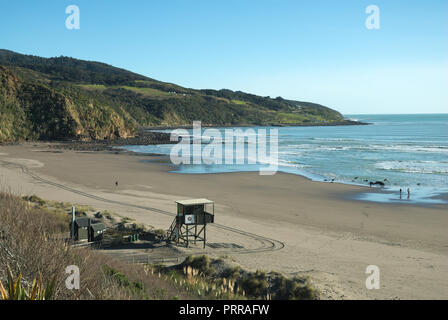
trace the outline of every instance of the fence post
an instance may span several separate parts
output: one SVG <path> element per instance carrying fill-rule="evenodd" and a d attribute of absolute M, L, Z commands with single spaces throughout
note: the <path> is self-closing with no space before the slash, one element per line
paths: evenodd
<path fill-rule="evenodd" d="M 71 232 L 71 238 L 74 242 L 74 231 L 75 225 L 74 227 L 75 217 L 75 206 L 72 206 L 72 217 Z"/>

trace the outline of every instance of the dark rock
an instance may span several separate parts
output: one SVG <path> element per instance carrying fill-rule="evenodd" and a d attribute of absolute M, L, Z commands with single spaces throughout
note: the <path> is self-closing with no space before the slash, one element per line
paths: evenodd
<path fill-rule="evenodd" d="M 95 215 L 95 218 L 101 219 L 103 216 L 101 212 L 96 212 L 98 213 L 95 213 L 94 217 Z"/>

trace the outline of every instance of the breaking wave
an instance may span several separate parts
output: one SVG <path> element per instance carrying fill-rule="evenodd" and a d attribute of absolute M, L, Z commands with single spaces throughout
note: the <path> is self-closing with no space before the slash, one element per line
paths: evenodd
<path fill-rule="evenodd" d="M 387 170 L 398 171 L 408 173 L 438 174 L 448 174 L 448 162 L 426 161 L 385 161 L 374 164 L 376 168 L 382 170 Z"/>

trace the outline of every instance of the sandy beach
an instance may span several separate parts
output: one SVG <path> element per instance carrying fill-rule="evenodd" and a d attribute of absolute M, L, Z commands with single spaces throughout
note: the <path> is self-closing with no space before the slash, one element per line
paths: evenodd
<path fill-rule="evenodd" d="M 308 274 L 321 291 L 323 299 L 448 299 L 448 205 L 435 205 L 385 204 L 352 200 L 353 196 L 361 192 L 369 192 L 369 188 L 331 183 L 313 182 L 300 176 L 280 173 L 273 176 L 260 176 L 257 172 L 195 175 L 169 173 L 170 168 L 162 157 L 121 152 L 97 152 L 51 149 L 47 143 L 29 143 L 11 146 L 0 146 L 0 184 L 16 194 L 35 194 L 45 199 L 89 205 L 98 209 L 109 209 L 142 223 L 167 230 L 173 218 L 144 208 L 149 207 L 175 213 L 174 200 L 192 198 L 207 198 L 215 201 L 216 223 L 277 241 L 274 249 L 242 254 L 226 252 L 234 261 L 250 269 L 275 270 L 291 276 L 297 273 Z M 210 243 L 227 243 L 249 248 L 256 245 L 253 238 L 210 225 L 208 233 Z M 369 264 L 380 267 L 381 283 L 379 290 L 367 290 L 365 269 Z"/>

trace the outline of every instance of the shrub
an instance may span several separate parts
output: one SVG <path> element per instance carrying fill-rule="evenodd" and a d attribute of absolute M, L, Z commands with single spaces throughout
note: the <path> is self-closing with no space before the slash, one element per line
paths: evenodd
<path fill-rule="evenodd" d="M 264 272 L 258 270 L 254 273 L 250 273 L 245 276 L 237 281 L 237 285 L 243 289 L 248 296 L 257 297 L 262 297 L 267 295 L 267 274 Z"/>
<path fill-rule="evenodd" d="M 200 255 L 202 256 L 195 256 L 197 257 L 189 256 L 187 257 L 181 265 L 182 268 L 186 266 L 188 267 L 188 266 L 194 269 L 199 270 L 199 272 L 205 275 L 211 275 L 214 271 L 214 269 L 210 267 L 210 259 L 209 257 L 205 255 Z"/>
<path fill-rule="evenodd" d="M 43 206 L 45 203 L 45 201 L 39 197 L 35 195 L 30 195 L 32 196 L 25 196 L 22 198 L 26 201 L 27 201 L 31 202 L 36 203 L 41 206 Z"/>
<path fill-rule="evenodd" d="M 53 294 L 54 288 L 54 280 L 47 286 L 45 287 L 42 280 L 42 277 L 40 276 L 39 280 L 34 279 L 30 289 L 30 291 L 23 287 L 22 278 L 21 274 L 18 275 L 17 279 L 14 279 L 11 270 L 8 265 L 8 281 L 5 289 L 1 280 L 0 281 L 0 300 L 50 300 Z"/>
<path fill-rule="evenodd" d="M 237 266 L 233 268 L 229 268 L 223 271 L 221 275 L 224 278 L 226 278 L 234 280 L 240 277 L 242 271 L 241 267 Z"/>
<path fill-rule="evenodd" d="M 114 281 L 116 281 L 119 286 L 127 289 L 133 292 L 134 293 L 141 294 L 144 296 L 146 296 L 143 283 L 139 281 L 132 281 L 127 278 L 124 274 L 119 272 L 119 271 L 112 268 L 107 265 L 105 265 L 103 269 L 104 269 L 104 274 L 107 278 L 108 277 Z"/>
<path fill-rule="evenodd" d="M 283 276 L 279 274 L 275 274 L 275 277 L 273 277 L 272 286 L 273 298 L 279 300 L 313 300 L 318 299 L 318 292 L 314 289 L 310 283 L 308 278 L 302 277 L 297 277 L 290 279 L 288 279 Z"/>

